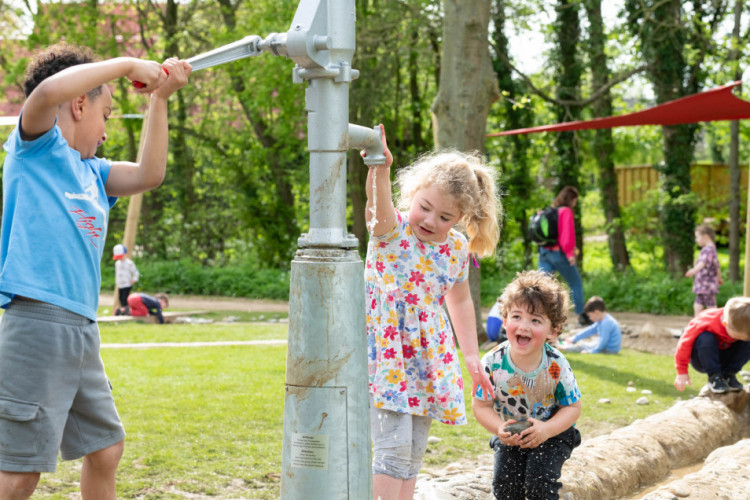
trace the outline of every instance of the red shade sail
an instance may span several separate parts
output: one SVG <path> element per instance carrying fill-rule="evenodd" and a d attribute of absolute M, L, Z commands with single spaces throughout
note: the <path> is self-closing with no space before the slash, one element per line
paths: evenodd
<path fill-rule="evenodd" d="M 575 121 L 529 128 L 518 129 L 488 134 L 489 137 L 546 132 L 557 132 L 590 129 L 596 129 L 644 125 L 670 125 L 727 120 L 728 121 L 750 118 L 750 103 L 735 96 L 732 92 L 733 88 L 743 82 L 736 81 L 726 85 L 664 103 L 648 109 L 619 116 L 598 118 L 584 121 Z"/>

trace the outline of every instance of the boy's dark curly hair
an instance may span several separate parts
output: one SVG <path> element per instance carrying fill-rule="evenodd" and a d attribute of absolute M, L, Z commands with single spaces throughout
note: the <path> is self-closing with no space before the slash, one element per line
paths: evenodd
<path fill-rule="evenodd" d="M 69 67 L 81 64 L 94 62 L 97 60 L 91 50 L 85 47 L 80 47 L 64 42 L 60 42 L 49 47 L 37 54 L 27 68 L 25 73 L 24 88 L 24 93 L 27 98 L 40 83 L 47 78 Z M 92 100 L 103 92 L 100 86 L 87 92 L 87 96 Z"/>
<path fill-rule="evenodd" d="M 505 289 L 501 297 L 501 312 L 505 318 L 513 307 L 524 307 L 530 314 L 540 314 L 548 317 L 554 330 L 559 330 L 565 324 L 570 306 L 569 292 L 563 284 L 554 276 L 545 272 L 537 270 L 518 272 L 516 277 Z"/>

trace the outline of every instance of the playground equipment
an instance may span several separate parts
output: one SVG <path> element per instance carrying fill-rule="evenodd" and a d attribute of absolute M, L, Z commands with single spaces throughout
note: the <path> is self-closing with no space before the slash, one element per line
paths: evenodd
<path fill-rule="evenodd" d="M 308 146 L 310 157 L 310 228 L 298 241 L 298 250 L 291 266 L 290 314 L 285 395 L 281 496 L 288 499 L 311 498 L 372 498 L 363 265 L 359 256 L 357 239 L 346 231 L 346 153 L 351 148 L 367 150 L 366 165 L 385 162 L 378 128 L 368 128 L 348 123 L 349 84 L 359 73 L 350 67 L 355 45 L 355 0 L 301 0 L 287 33 L 274 33 L 263 39 L 254 35 L 187 60 L 197 69 L 263 53 L 289 57 L 294 61 L 293 82 L 307 82 Z"/>

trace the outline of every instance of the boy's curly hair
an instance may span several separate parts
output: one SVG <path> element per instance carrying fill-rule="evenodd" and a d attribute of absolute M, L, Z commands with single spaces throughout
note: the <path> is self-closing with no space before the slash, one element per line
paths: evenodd
<path fill-rule="evenodd" d="M 65 42 L 61 42 L 48 47 L 37 54 L 27 68 L 25 74 L 24 85 L 24 92 L 27 99 L 32 92 L 42 81 L 59 72 L 69 67 L 81 64 L 95 62 L 97 59 L 89 48 L 76 46 Z M 87 92 L 87 96 L 92 100 L 103 92 L 100 86 Z"/>
<path fill-rule="evenodd" d="M 546 316 L 550 319 L 552 329 L 558 333 L 567 320 L 567 313 L 570 308 L 569 290 L 553 275 L 539 270 L 530 270 L 517 273 L 516 277 L 505 289 L 501 297 L 501 310 L 504 317 L 508 315 L 512 307 L 524 307 L 530 314 L 540 314 Z"/>

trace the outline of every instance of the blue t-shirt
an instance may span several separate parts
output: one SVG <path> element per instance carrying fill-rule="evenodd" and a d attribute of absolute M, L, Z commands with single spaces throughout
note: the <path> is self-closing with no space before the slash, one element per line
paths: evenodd
<path fill-rule="evenodd" d="M 572 340 L 574 343 L 589 337 L 597 333 L 599 339 L 596 345 L 588 352 L 595 353 L 618 353 L 621 348 L 622 333 L 619 324 L 608 312 L 603 319 L 599 322 L 594 323 L 574 336 Z"/>
<path fill-rule="evenodd" d="M 107 197 L 104 187 L 111 168 L 110 161 L 98 158 L 81 159 L 80 153 L 69 147 L 56 123 L 49 131 L 33 141 L 22 141 L 18 127 L 13 131 L 3 147 L 7 153 L 3 170 L 3 202 L 2 225 L 0 229 L 0 306 L 5 307 L 15 294 L 58 306 L 96 321 L 101 278 L 100 265 L 107 229 L 109 211 L 117 199 Z"/>

